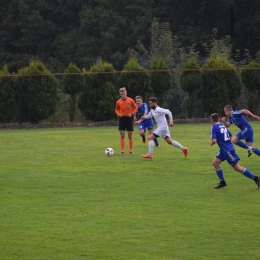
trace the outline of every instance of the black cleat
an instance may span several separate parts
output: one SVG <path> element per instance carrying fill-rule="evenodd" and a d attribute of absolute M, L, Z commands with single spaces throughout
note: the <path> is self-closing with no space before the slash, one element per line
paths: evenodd
<path fill-rule="evenodd" d="M 259 176 L 255 176 L 254 180 L 257 186 L 257 189 L 259 189 L 260 185 L 260 177 Z"/>
<path fill-rule="evenodd" d="M 248 150 L 248 157 L 250 157 L 254 151 L 254 148 L 252 147 L 251 146 Z"/>
<path fill-rule="evenodd" d="M 121 152 L 121 155 L 125 155 L 125 152 Z"/>
<path fill-rule="evenodd" d="M 224 181 L 219 181 L 221 182 L 217 185 L 213 187 L 216 189 L 219 189 L 227 186 L 226 182 Z"/>
<path fill-rule="evenodd" d="M 132 155 L 134 153 L 131 151 L 129 151 L 129 154 Z"/>

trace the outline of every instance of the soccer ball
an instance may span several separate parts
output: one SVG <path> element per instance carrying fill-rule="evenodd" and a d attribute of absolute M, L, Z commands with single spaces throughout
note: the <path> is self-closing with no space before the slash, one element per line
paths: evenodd
<path fill-rule="evenodd" d="M 108 148 L 105 150 L 105 154 L 110 157 L 111 156 L 114 154 L 114 150 L 112 148 Z"/>

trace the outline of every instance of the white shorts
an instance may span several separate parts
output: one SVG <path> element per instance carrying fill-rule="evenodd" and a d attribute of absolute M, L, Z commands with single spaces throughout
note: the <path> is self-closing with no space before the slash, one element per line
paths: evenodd
<path fill-rule="evenodd" d="M 164 128 L 166 127 L 162 128 L 157 128 L 153 133 L 156 135 L 164 138 L 171 137 L 170 134 L 169 129 L 168 127 Z"/>

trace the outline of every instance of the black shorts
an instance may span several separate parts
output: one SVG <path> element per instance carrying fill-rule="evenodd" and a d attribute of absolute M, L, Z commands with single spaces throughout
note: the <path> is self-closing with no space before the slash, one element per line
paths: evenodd
<path fill-rule="evenodd" d="M 119 130 L 134 131 L 133 124 L 133 117 L 129 117 L 123 116 L 124 117 L 119 117 L 119 128 L 118 128 Z"/>

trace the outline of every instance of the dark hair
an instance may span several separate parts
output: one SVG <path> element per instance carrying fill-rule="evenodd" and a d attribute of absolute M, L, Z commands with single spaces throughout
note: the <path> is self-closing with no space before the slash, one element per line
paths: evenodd
<path fill-rule="evenodd" d="M 158 102 L 156 97 L 153 97 L 149 98 L 149 101 L 151 101 L 155 103 L 157 103 Z"/>
<path fill-rule="evenodd" d="M 219 121 L 219 117 L 217 113 L 213 113 L 211 116 L 212 121 L 214 122 L 218 122 Z"/>

